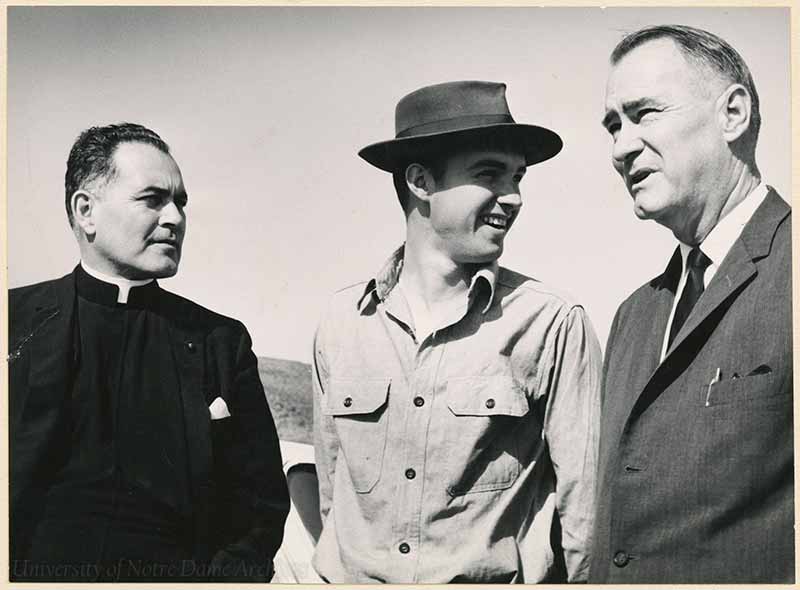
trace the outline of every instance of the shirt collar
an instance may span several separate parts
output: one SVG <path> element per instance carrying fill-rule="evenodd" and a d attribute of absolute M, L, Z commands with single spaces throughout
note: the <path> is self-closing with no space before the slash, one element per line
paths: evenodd
<path fill-rule="evenodd" d="M 370 302 L 384 302 L 398 282 L 403 265 L 405 245 L 401 245 L 387 260 L 373 279 L 368 282 L 362 295 L 357 302 L 358 309 L 362 312 Z M 489 290 L 487 302 L 482 309 L 482 313 L 486 313 L 493 302 L 499 265 L 496 260 L 491 263 L 481 267 L 476 271 L 471 280 L 468 292 L 468 306 L 473 305 L 475 301 L 479 300 L 481 285 L 485 285 Z"/>
<path fill-rule="evenodd" d="M 769 187 L 765 183 L 761 182 L 735 207 L 717 222 L 700 246 L 702 251 L 716 267 L 720 265 L 752 216 L 765 199 L 769 191 Z M 685 270 L 687 257 L 692 247 L 679 241 L 679 243 L 683 266 Z"/>
<path fill-rule="evenodd" d="M 116 286 L 118 289 L 117 298 L 117 302 L 125 305 L 128 301 L 130 290 L 134 287 L 142 286 L 152 282 L 154 279 L 131 280 L 106 274 L 92 268 L 82 259 L 80 263 L 84 271 L 89 275 L 100 281 Z"/>

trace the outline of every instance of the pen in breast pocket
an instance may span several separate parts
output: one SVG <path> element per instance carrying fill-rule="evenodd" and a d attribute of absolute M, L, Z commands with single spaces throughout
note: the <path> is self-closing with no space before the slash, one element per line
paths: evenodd
<path fill-rule="evenodd" d="M 707 389 L 707 393 L 705 402 L 705 406 L 708 407 L 710 404 L 710 396 L 711 390 L 713 385 L 721 380 L 721 369 L 717 368 L 715 375 L 708 385 Z"/>

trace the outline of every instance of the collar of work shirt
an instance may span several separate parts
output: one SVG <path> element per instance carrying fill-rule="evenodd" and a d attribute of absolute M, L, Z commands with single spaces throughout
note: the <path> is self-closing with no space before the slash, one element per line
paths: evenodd
<path fill-rule="evenodd" d="M 419 304 L 399 287 L 404 255 L 404 244 L 396 250 L 373 279 L 369 281 L 358 303 L 359 310 L 363 315 L 381 304 L 387 315 L 403 327 L 411 336 L 418 345 L 422 345 L 430 337 L 435 338 L 439 332 L 462 321 L 473 309 L 482 316 L 489 311 L 494 299 L 498 267 L 496 262 L 479 268 L 473 276 L 465 298 L 455 301 L 436 317 L 432 317 L 422 321 L 422 326 L 414 322 L 424 314 L 413 313 L 414 308 L 419 308 Z"/>

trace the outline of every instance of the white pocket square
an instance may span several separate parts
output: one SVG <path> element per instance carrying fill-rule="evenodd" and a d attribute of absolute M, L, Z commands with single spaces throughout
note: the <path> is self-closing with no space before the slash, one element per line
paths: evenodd
<path fill-rule="evenodd" d="M 210 417 L 211 415 L 211 420 L 217 420 L 225 418 L 230 417 L 230 413 L 228 409 L 227 405 L 225 401 L 222 397 L 217 397 L 211 404 L 209 407 Z"/>

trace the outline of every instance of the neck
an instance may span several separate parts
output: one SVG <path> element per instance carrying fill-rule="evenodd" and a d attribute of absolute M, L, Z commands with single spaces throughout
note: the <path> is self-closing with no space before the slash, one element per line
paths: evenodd
<path fill-rule="evenodd" d="M 694 246 L 701 244 L 708 235 L 719 222 L 724 217 L 743 201 L 761 181 L 760 177 L 752 171 L 749 166 L 742 164 L 737 174 L 733 176 L 734 180 L 728 188 L 726 197 L 715 202 L 707 201 L 705 207 L 698 217 L 697 222 L 679 231 L 673 231 L 676 238 L 687 245 Z"/>
<path fill-rule="evenodd" d="M 420 296 L 430 311 L 465 294 L 469 287 L 470 281 L 475 270 L 474 265 L 459 264 L 454 262 L 441 252 L 425 247 L 409 231 L 407 235 L 402 273 L 403 282 Z"/>

